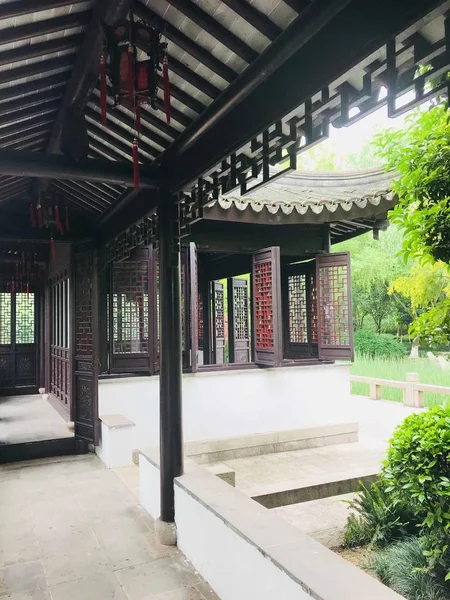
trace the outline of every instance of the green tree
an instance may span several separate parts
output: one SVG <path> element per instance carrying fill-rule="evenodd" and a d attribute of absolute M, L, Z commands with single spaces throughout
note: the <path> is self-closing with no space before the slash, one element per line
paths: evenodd
<path fill-rule="evenodd" d="M 449 111 L 442 103 L 426 111 L 415 111 L 408 117 L 406 128 L 402 131 L 388 130 L 376 136 L 374 142 L 379 155 L 383 160 L 387 169 L 394 170 L 398 175 L 391 186 L 398 197 L 398 203 L 391 216 L 391 221 L 400 228 L 404 236 L 402 254 L 405 260 L 417 259 L 423 263 L 439 263 L 438 271 L 442 271 L 442 264 L 448 265 L 450 261 L 450 133 Z M 414 310 L 424 306 L 425 312 L 416 315 L 410 330 L 411 335 L 415 340 L 424 339 L 441 343 L 448 342 L 450 338 L 450 301 L 446 290 L 441 291 L 438 301 L 433 298 L 432 305 L 420 302 L 416 287 L 408 292 Z"/>

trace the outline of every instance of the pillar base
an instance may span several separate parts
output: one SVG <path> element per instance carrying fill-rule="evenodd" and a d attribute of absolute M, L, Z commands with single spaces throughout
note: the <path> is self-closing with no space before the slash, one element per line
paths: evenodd
<path fill-rule="evenodd" d="M 175 523 L 170 523 L 162 521 L 158 518 L 154 523 L 155 531 L 156 538 L 159 543 L 166 546 L 176 546 L 177 542 L 177 534 L 176 527 Z"/>

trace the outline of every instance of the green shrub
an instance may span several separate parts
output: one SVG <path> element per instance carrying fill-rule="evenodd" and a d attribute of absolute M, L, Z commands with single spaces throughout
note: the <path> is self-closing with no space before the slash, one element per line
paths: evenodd
<path fill-rule="evenodd" d="M 355 350 L 358 355 L 370 357 L 382 357 L 391 359 L 404 357 L 405 354 L 403 344 L 391 335 L 385 334 L 378 334 L 368 330 L 362 329 L 355 332 L 354 339 Z"/>
<path fill-rule="evenodd" d="M 398 542 L 386 549 L 371 556 L 369 562 L 366 566 L 385 584 L 408 600 L 444 600 L 448 599 L 444 588 L 438 584 L 432 573 L 427 568 L 427 560 L 423 553 L 422 542 L 417 538 L 410 538 Z"/>
<path fill-rule="evenodd" d="M 391 495 L 387 493 L 383 482 L 379 481 L 368 487 L 362 484 L 358 493 L 349 505 L 355 512 L 349 516 L 344 536 L 343 546 L 348 547 L 360 546 L 367 544 L 382 547 L 409 535 L 417 533 L 417 527 L 420 522 L 417 517 L 410 509 L 406 502 L 393 501 Z"/>
<path fill-rule="evenodd" d="M 395 430 L 382 471 L 382 477 L 386 485 L 385 490 L 394 503 L 403 503 L 407 501 L 411 511 L 422 517 L 421 527 L 423 538 L 422 544 L 428 568 L 434 571 L 438 577 L 444 577 L 450 570 L 450 405 L 430 407 L 427 411 L 411 415 Z"/>

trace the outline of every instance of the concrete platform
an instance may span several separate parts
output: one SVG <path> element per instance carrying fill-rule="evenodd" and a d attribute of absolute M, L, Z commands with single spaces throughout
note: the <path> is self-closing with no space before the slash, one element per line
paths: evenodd
<path fill-rule="evenodd" d="M 43 399 L 41 395 L 36 395 L 0 397 L 0 445 L 9 444 L 15 444 L 38 441 L 73 437 L 73 432 L 69 431 L 67 423 L 53 407 L 48 400 Z"/>
<path fill-rule="evenodd" d="M 49 459 L 0 467 L 0 597 L 23 600 L 217 600 L 217 597 L 195 571 L 178 549 L 159 546 L 155 539 L 153 520 L 139 507 L 137 498 L 114 471 L 107 469 L 95 455 L 59 459 Z M 129 484 L 132 480 L 132 473 L 126 471 Z"/>

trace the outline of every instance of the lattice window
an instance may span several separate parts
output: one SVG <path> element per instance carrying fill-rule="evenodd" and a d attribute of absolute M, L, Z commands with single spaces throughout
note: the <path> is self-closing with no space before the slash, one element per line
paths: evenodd
<path fill-rule="evenodd" d="M 113 354 L 121 354 L 148 353 L 148 320 L 148 261 L 127 261 L 113 265 L 112 295 Z"/>
<path fill-rule="evenodd" d="M 204 327 L 204 316 L 203 299 L 202 295 L 198 294 L 198 333 L 199 347 L 201 348 L 203 347 Z"/>
<path fill-rule="evenodd" d="M 305 273 L 290 275 L 288 278 L 288 299 L 289 321 L 289 339 L 291 343 L 308 343 L 308 325 L 307 302 L 307 277 Z"/>
<path fill-rule="evenodd" d="M 249 336 L 249 321 L 248 317 L 249 313 L 249 307 L 248 290 L 247 286 L 233 286 L 234 302 L 234 334 L 235 340 L 248 340 Z"/>
<path fill-rule="evenodd" d="M 217 338 L 225 338 L 225 331 L 224 308 L 224 292 L 223 288 L 221 289 L 216 289 L 214 297 L 215 307 L 215 333 Z"/>
<path fill-rule="evenodd" d="M 257 348 L 274 348 L 273 312 L 272 291 L 272 263 L 268 261 L 266 262 L 259 262 L 254 265 L 254 295 L 255 329 L 255 343 Z"/>
<path fill-rule="evenodd" d="M 11 344 L 11 324 L 12 320 L 11 307 L 11 293 L 0 293 L 0 344 L 4 344 L 7 345 Z"/>
<path fill-rule="evenodd" d="M 321 301 L 320 312 L 321 310 L 321 346 L 348 346 L 350 342 L 349 317 L 348 280 L 348 270 L 346 265 L 336 265 L 323 267 L 319 268 L 319 285 Z"/>
<path fill-rule="evenodd" d="M 93 352 L 92 323 L 92 303 L 93 271 L 92 256 L 89 252 L 87 255 L 77 258 L 76 263 L 75 309 L 76 313 L 75 351 L 77 356 L 91 356 Z"/>
<path fill-rule="evenodd" d="M 310 274 L 310 304 L 311 336 L 311 343 L 318 343 L 318 325 L 317 302 L 317 289 L 316 278 L 315 274 Z"/>
<path fill-rule="evenodd" d="M 33 293 L 16 293 L 16 344 L 33 344 L 35 340 L 35 301 Z"/>

